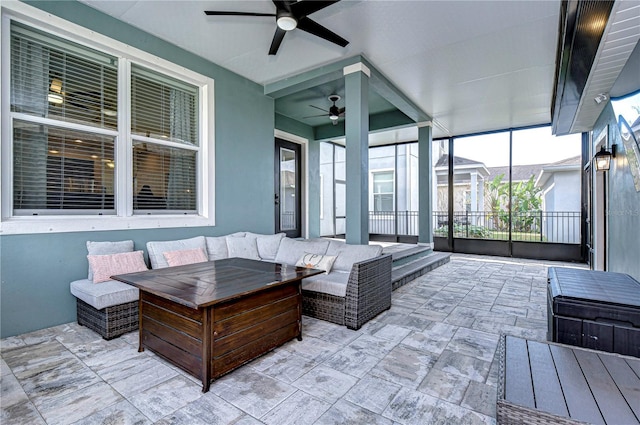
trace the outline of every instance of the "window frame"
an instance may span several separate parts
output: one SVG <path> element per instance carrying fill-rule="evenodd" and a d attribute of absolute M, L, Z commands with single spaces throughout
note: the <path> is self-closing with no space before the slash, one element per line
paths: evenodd
<path fill-rule="evenodd" d="M 394 168 L 386 168 L 384 169 L 378 169 L 370 172 L 371 202 L 371 210 L 374 214 L 374 218 L 377 213 L 384 213 L 395 212 L 396 202 L 396 173 Z M 376 193 L 375 190 L 375 175 L 388 175 L 390 174 L 392 178 L 392 192 Z M 387 195 L 391 193 L 392 197 L 393 209 L 390 211 L 376 211 L 376 195 Z"/>
<path fill-rule="evenodd" d="M 2 4 L 0 20 L 0 42 L 2 65 L 0 92 L 2 119 L 0 177 L 0 234 L 24 234 L 134 229 L 215 226 L 215 159 L 214 80 L 206 76 L 156 56 L 20 2 Z M 55 36 L 118 57 L 118 129 L 115 138 L 115 190 L 116 210 L 114 215 L 79 214 L 65 215 L 19 216 L 13 214 L 13 122 L 21 117 L 16 113 L 11 112 L 10 101 L 10 49 L 11 21 L 15 21 Z M 135 64 L 196 86 L 199 92 L 198 117 L 198 136 L 200 143 L 196 176 L 198 196 L 195 214 L 170 214 L 142 215 L 133 213 L 133 142 L 130 119 L 131 66 Z M 29 121 L 43 120 L 49 123 L 50 119 L 29 117 Z M 91 131 L 101 133 L 100 129 L 91 127 Z M 117 164 L 128 164 L 123 167 Z"/>

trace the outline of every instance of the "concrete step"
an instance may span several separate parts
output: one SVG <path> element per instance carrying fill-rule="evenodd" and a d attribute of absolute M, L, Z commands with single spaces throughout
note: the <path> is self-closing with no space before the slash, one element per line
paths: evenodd
<path fill-rule="evenodd" d="M 405 257 L 399 260 L 398 265 L 394 260 L 392 272 L 392 289 L 394 290 L 406 284 L 420 276 L 440 266 L 449 262 L 451 253 L 431 252 L 429 249 L 430 253 L 426 254 L 419 252 L 417 256 Z M 407 258 L 411 259 L 406 262 L 401 262 Z"/>

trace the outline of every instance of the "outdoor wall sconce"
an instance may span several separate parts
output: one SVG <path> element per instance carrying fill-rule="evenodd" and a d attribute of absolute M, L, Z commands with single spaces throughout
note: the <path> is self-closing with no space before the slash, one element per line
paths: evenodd
<path fill-rule="evenodd" d="M 612 151 L 611 152 L 607 151 L 603 145 L 600 151 L 595 154 L 594 158 L 595 162 L 597 171 L 608 171 L 610 168 L 610 162 L 612 157 L 615 158 L 617 145 L 613 143 L 611 147 Z"/>

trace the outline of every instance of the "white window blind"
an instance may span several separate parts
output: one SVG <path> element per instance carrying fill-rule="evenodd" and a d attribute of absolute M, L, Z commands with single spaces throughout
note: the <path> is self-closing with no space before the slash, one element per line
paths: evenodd
<path fill-rule="evenodd" d="M 38 31 L 14 22 L 11 28 L 11 110 L 17 116 L 13 121 L 13 206 L 15 215 L 42 215 L 83 213 L 114 214 L 114 136 L 103 133 L 117 127 L 117 59 L 112 57 Z M 97 132 L 80 130 L 95 127 Z"/>
<path fill-rule="evenodd" d="M 142 214 L 159 213 L 163 210 L 170 213 L 196 213 L 197 207 L 196 167 L 199 150 L 198 129 L 198 88 L 133 64 L 131 71 L 131 132 L 133 140 L 133 183 L 135 194 L 133 209 L 135 213 Z"/>

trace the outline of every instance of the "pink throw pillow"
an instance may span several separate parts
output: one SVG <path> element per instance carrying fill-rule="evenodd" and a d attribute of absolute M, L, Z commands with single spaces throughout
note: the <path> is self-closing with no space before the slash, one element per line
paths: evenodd
<path fill-rule="evenodd" d="M 111 280 L 112 275 L 124 274 L 148 270 L 143 255 L 143 251 L 130 252 L 106 255 L 87 255 L 90 266 L 93 271 L 93 283 L 98 283 Z"/>
<path fill-rule="evenodd" d="M 164 252 L 163 254 L 170 267 L 177 266 L 198 263 L 209 261 L 207 256 L 202 248 L 197 248 L 195 249 L 172 251 Z"/>

